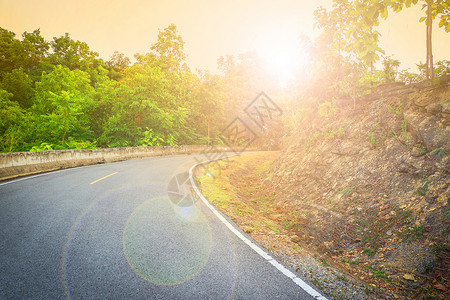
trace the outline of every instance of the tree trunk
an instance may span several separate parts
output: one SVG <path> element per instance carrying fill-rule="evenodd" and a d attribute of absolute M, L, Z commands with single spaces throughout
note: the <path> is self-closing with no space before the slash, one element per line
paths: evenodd
<path fill-rule="evenodd" d="M 426 70 L 426 75 L 427 79 L 433 79 L 434 77 L 433 55 L 432 54 L 432 5 L 433 1 L 432 0 L 428 0 L 427 3 L 427 16 L 426 37 L 427 49 Z"/>
<path fill-rule="evenodd" d="M 210 121 L 208 117 L 207 122 L 207 137 L 208 135 L 207 145 L 211 144 L 210 143 Z"/>

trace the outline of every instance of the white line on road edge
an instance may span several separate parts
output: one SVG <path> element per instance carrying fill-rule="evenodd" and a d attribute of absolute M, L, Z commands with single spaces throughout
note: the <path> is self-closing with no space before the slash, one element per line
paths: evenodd
<path fill-rule="evenodd" d="M 25 175 L 25 177 L 20 178 L 16 179 L 12 179 L 12 180 L 1 183 L 0 182 L 0 186 L 9 184 L 26 180 L 38 177 L 45 176 L 65 171 L 72 169 L 75 169 L 84 167 L 86 166 L 80 166 L 78 167 L 70 168 L 57 170 L 51 171 L 29 176 Z"/>
<path fill-rule="evenodd" d="M 225 219 L 215 208 L 202 194 L 198 188 L 193 177 L 193 169 L 203 163 L 198 163 L 190 168 L 189 173 L 190 181 L 193 188 L 196 193 L 207 207 L 208 207 L 221 222 L 246 244 L 252 248 L 252 249 L 266 260 L 286 276 L 293 280 L 295 284 L 296 284 L 309 294 L 316 299 L 321 300 L 327 300 L 327 298 L 323 296 L 319 293 L 313 288 L 285 267 L 279 263 L 271 256 L 264 251 L 254 243 L 247 238 Z"/>

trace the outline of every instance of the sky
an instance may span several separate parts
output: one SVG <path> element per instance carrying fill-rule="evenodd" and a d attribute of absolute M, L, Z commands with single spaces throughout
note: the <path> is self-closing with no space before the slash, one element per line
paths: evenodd
<path fill-rule="evenodd" d="M 41 34 L 48 40 L 61 36 L 68 32 L 73 39 L 85 42 L 104 59 L 108 60 L 116 50 L 132 58 L 135 53 L 147 53 L 157 38 L 158 30 L 162 30 L 172 23 L 176 25 L 185 43 L 185 52 L 191 69 L 199 69 L 217 72 L 217 59 L 225 54 L 236 55 L 250 51 L 255 51 L 268 61 L 282 69 L 301 65 L 301 60 L 306 58 L 301 55 L 302 50 L 299 46 L 298 37 L 303 34 L 312 37 L 317 36 L 318 31 L 314 29 L 313 11 L 320 5 L 330 9 L 331 0 L 256 0 L 115 0 L 0 0 L 0 26 L 15 33 L 19 39 L 24 31 L 31 32 L 40 27 Z M 425 60 L 425 25 L 417 21 L 423 14 L 419 7 L 413 7 L 396 14 L 390 13 L 388 20 L 382 20 L 378 30 L 382 34 L 380 45 L 390 56 L 401 61 L 400 69 L 416 71 L 415 64 Z M 450 59 L 450 34 L 439 28 L 435 21 L 433 41 L 434 60 Z"/>

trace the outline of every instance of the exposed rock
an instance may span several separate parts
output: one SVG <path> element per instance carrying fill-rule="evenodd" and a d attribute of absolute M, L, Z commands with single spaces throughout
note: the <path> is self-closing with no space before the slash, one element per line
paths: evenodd
<path fill-rule="evenodd" d="M 292 136 L 288 144 L 270 170 L 273 176 L 269 184 L 277 191 L 276 197 L 286 205 L 308 216 L 308 222 L 302 226 L 302 234 L 307 234 L 310 247 L 315 247 L 319 253 L 328 253 L 347 258 L 360 258 L 376 268 L 385 268 L 388 275 L 398 278 L 399 284 L 405 284 L 405 279 L 400 274 L 409 273 L 414 279 L 434 266 L 442 264 L 436 255 L 431 253 L 430 240 L 450 249 L 450 157 L 450 75 L 439 80 L 404 86 L 397 84 L 380 87 L 375 93 L 355 100 L 356 109 L 351 105 L 341 106 L 333 119 L 320 118 L 316 113 L 305 117 Z M 328 132 L 342 130 L 346 135 L 332 136 Z"/>
<path fill-rule="evenodd" d="M 415 279 L 414 275 L 408 274 L 404 274 L 403 277 L 404 279 L 412 281 L 415 281 Z"/>

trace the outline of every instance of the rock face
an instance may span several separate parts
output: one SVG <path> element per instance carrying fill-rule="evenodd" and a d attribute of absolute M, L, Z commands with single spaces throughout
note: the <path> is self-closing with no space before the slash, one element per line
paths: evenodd
<path fill-rule="evenodd" d="M 439 254 L 435 255 L 435 261 L 430 261 L 430 255 L 433 245 L 444 245 L 443 249 L 450 249 L 450 209 L 449 205 L 450 187 L 450 74 L 436 81 L 409 85 L 397 84 L 382 86 L 374 93 L 354 101 L 335 101 L 337 114 L 325 117 L 313 113 L 303 119 L 272 168 L 273 177 L 271 182 L 281 202 L 308 215 L 308 222 L 297 235 L 307 240 L 318 249 L 337 255 L 349 255 L 354 258 L 361 257 L 371 260 L 374 265 L 380 264 L 392 274 L 399 272 L 422 272 L 439 261 Z M 416 261 L 410 264 L 395 264 L 395 257 L 407 257 L 410 248 L 423 253 L 409 253 Z M 421 247 L 410 247 L 411 243 L 419 243 Z M 380 263 L 392 257 L 390 263 Z"/>

